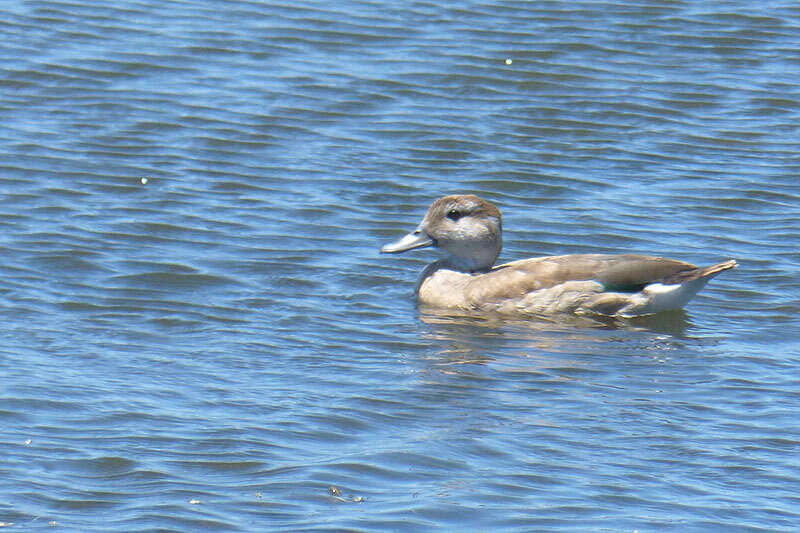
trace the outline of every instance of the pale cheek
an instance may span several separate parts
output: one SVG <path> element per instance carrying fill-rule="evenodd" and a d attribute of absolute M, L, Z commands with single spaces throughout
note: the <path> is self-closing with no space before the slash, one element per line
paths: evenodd
<path fill-rule="evenodd" d="M 466 240 L 479 241 L 485 241 L 491 239 L 491 234 L 486 227 L 472 227 L 470 228 L 460 228 L 460 237 Z"/>

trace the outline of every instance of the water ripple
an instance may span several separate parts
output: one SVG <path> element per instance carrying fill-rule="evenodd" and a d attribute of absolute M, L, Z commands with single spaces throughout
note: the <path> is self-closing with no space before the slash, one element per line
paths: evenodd
<path fill-rule="evenodd" d="M 339 3 L 169 2 L 124 1 L 102 6 L 78 0 L 39 0 L 4 4 L 0 38 L 1 252 L 0 417 L 5 423 L 1 526 L 29 530 L 50 524 L 81 531 L 190 530 L 794 530 L 800 523 L 796 505 L 797 394 L 800 194 L 797 185 L 797 8 L 779 3 L 579 3 L 391 4 L 362 0 Z M 472 191 L 500 204 L 504 214 L 504 261 L 541 254 L 636 251 L 711 263 L 735 256 L 742 268 L 718 278 L 685 311 L 625 322 L 519 320 L 486 316 L 455 316 L 413 306 L 412 283 L 431 255 L 379 256 L 380 245 L 413 228 L 435 196 Z"/>

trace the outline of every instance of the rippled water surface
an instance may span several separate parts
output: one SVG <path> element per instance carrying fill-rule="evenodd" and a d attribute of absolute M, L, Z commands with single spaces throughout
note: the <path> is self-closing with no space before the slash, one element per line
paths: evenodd
<path fill-rule="evenodd" d="M 800 11 L 795 2 L 345 2 L 163 1 L 9 0 L 0 6 L 0 451 L 0 526 L 10 530 L 173 531 L 797 531 L 800 527 L 800 47 Z M 741 267 L 720 276 L 683 311 L 617 324 L 449 316 L 418 311 L 412 300 L 413 283 L 432 253 L 380 257 L 378 247 L 413 228 L 433 198 L 452 192 L 475 192 L 497 203 L 506 215 L 504 261 L 553 253 L 637 251 L 708 264 L 736 257 Z"/>

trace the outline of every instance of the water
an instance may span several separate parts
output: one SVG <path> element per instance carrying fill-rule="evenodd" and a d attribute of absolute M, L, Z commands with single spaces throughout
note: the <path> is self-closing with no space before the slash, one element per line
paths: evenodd
<path fill-rule="evenodd" d="M 792 531 L 800 528 L 800 433 L 799 208 L 800 10 L 792 3 L 650 1 L 633 5 L 593 2 L 393 3 L 115 2 L 113 7 L 77 1 L 5 1 L 0 19 L 0 228 L 0 424 L 0 523 L 10 530 L 125 531 L 426 531 Z M 452 192 L 475 192 L 497 203 L 505 213 L 505 261 L 541 254 L 632 251 L 666 255 L 705 265 L 735 257 L 742 266 L 715 279 L 684 311 L 612 326 L 423 314 L 412 303 L 413 282 L 431 255 L 379 256 L 378 247 L 413 228 L 433 198 Z"/>

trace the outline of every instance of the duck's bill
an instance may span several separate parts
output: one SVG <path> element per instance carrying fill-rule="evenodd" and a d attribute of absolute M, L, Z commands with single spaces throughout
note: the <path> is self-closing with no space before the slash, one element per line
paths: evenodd
<path fill-rule="evenodd" d="M 415 249 L 427 247 L 434 245 L 435 241 L 428 236 L 424 231 L 418 229 L 413 232 L 405 236 L 396 242 L 385 245 L 381 249 L 381 253 L 399 253 Z"/>

